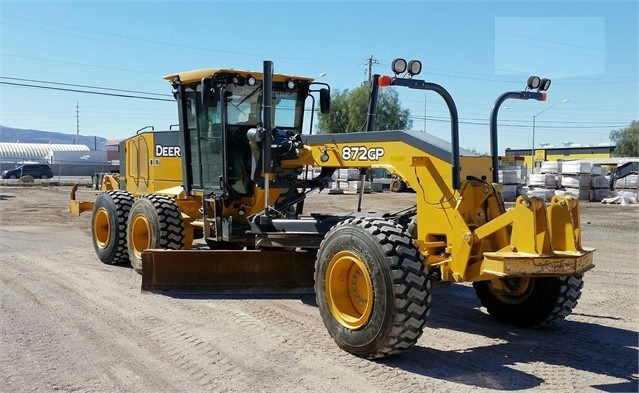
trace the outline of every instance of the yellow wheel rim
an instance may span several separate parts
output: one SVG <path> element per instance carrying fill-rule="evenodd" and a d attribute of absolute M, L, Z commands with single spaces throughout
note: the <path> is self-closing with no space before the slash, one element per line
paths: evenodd
<path fill-rule="evenodd" d="M 96 212 L 94 216 L 93 224 L 93 228 L 94 238 L 96 243 L 100 249 L 104 249 L 108 247 L 110 241 L 111 233 L 111 228 L 109 219 L 109 215 L 107 211 L 104 207 L 100 207 Z"/>
<path fill-rule="evenodd" d="M 131 247 L 134 252 L 137 258 L 141 258 L 141 252 L 151 247 L 151 240 L 150 229 L 148 221 L 144 216 L 138 214 L 132 220 L 130 229 L 131 233 Z"/>
<path fill-rule="evenodd" d="M 521 278 L 499 279 L 494 279 L 489 282 L 489 288 L 492 294 L 502 302 L 508 304 L 518 304 L 527 299 L 534 287 L 534 279 L 529 277 L 519 277 Z"/>
<path fill-rule="evenodd" d="M 331 312 L 337 321 L 346 328 L 353 330 L 363 327 L 369 321 L 373 306 L 373 291 L 371 279 L 368 270 L 362 260 L 356 255 L 348 251 L 341 251 L 334 255 L 330 262 L 327 270 L 326 285 L 326 296 Z"/>

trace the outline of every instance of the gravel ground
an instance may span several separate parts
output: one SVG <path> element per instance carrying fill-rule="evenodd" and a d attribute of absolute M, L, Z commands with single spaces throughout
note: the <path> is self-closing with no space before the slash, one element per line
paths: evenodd
<path fill-rule="evenodd" d="M 99 262 L 92 248 L 89 213 L 77 218 L 66 213 L 69 187 L 4 187 L 0 188 L 0 391 L 155 392 L 209 391 L 222 392 L 343 392 L 352 391 L 375 392 L 551 391 L 555 392 L 638 391 L 639 206 L 604 205 L 597 203 L 581 203 L 583 245 L 596 248 L 594 269 L 587 273 L 582 296 L 574 312 L 564 322 L 551 329 L 521 329 L 500 324 L 484 312 L 470 284 L 434 285 L 431 317 L 418 344 L 403 354 L 379 361 L 362 360 L 339 349 L 325 330 L 312 295 L 282 298 L 216 296 L 183 297 L 141 293 L 141 278 L 129 267 L 108 266 Z M 363 209 L 371 210 L 409 206 L 415 194 L 365 194 Z M 332 206 L 333 211 L 355 210 L 357 196 L 311 194 L 306 208 Z M 78 198 L 92 200 L 96 193 L 82 188 Z"/>

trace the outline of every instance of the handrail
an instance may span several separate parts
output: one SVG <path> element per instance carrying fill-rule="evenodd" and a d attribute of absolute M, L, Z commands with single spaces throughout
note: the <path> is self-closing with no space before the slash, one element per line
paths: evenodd
<path fill-rule="evenodd" d="M 499 183 L 499 177 L 498 173 L 499 167 L 498 142 L 497 127 L 497 117 L 501 104 L 508 99 L 519 99 L 523 100 L 534 99 L 540 101 L 545 101 L 546 97 L 546 94 L 541 92 L 523 91 L 516 92 L 508 92 L 504 93 L 498 97 L 492 109 L 490 119 L 490 143 L 492 163 L 492 174 L 494 183 Z"/>
<path fill-rule="evenodd" d="M 423 81 L 425 80 L 401 78 L 396 77 L 391 79 L 391 85 L 396 86 L 401 86 L 415 89 L 428 90 L 433 91 L 441 96 L 444 100 L 448 107 L 451 121 L 452 169 L 452 185 L 453 189 L 459 189 L 461 183 L 459 143 L 459 122 L 457 109 L 453 99 L 446 89 L 439 85 Z"/>

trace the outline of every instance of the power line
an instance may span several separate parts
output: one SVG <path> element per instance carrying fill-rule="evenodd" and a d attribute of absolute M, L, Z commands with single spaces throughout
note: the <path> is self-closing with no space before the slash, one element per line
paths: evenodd
<path fill-rule="evenodd" d="M 148 95 L 153 95 L 166 97 L 170 97 L 169 94 L 138 91 L 112 88 L 96 86 L 75 84 L 39 80 L 10 77 L 0 76 L 0 79 L 5 79 L 18 81 L 25 82 L 30 82 L 50 84 L 55 85 L 77 87 L 87 88 L 94 89 L 110 91 L 124 92 Z"/>
<path fill-rule="evenodd" d="M 585 125 L 579 126 L 556 126 L 552 125 L 542 126 L 537 126 L 538 128 L 557 129 L 583 129 L 588 128 L 592 129 L 605 128 L 622 128 L 628 125 L 619 125 L 605 124 L 603 125 L 593 125 L 589 126 Z M 450 118 L 439 118 L 427 116 L 410 115 L 409 118 L 420 120 L 425 120 L 437 122 L 450 122 Z M 472 119 L 464 120 L 461 117 L 458 123 L 463 124 L 488 126 L 490 122 L 477 119 Z M 517 124 L 500 122 L 499 125 L 503 127 L 526 128 L 530 128 L 530 126 L 525 124 Z M 556 123 L 571 123 L 569 122 L 553 122 Z M 479 121 L 471 121 L 473 120 L 481 120 Z"/>
<path fill-rule="evenodd" d="M 60 60 L 50 59 L 28 56 L 17 55 L 4 53 L 0 53 L 0 56 L 20 58 L 50 62 L 56 63 L 76 65 L 87 67 L 106 69 L 138 73 L 153 75 L 163 75 L 158 73 L 139 70 L 122 68 L 118 67 L 112 67 L 101 65 L 90 64 L 74 62 Z"/>
<path fill-rule="evenodd" d="M 153 97 L 148 97 L 132 95 L 111 93 L 85 90 L 64 88 L 58 87 L 33 85 L 29 84 L 0 81 L 0 84 L 5 85 L 12 86 L 16 86 L 39 89 L 51 90 L 72 92 L 98 95 L 119 97 L 126 98 L 142 99 L 146 100 L 159 101 L 174 102 L 174 100 L 170 99 L 157 98 Z"/>

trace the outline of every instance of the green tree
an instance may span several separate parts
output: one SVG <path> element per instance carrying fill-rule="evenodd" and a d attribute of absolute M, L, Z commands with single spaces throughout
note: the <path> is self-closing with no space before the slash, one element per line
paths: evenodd
<path fill-rule="evenodd" d="M 479 150 L 477 147 L 473 146 L 471 147 L 467 147 L 464 149 L 468 150 L 474 154 L 480 156 L 487 156 L 491 155 L 487 152 Z"/>
<path fill-rule="evenodd" d="M 632 121 L 629 126 L 623 129 L 612 130 L 609 135 L 610 140 L 616 144 L 614 156 L 621 157 L 639 157 L 639 121 Z"/>
<path fill-rule="evenodd" d="M 363 131 L 366 124 L 370 89 L 368 81 L 351 91 L 347 90 L 334 92 L 331 98 L 331 110 L 329 114 L 319 114 L 318 133 L 338 133 Z M 412 127 L 412 121 L 409 110 L 400 106 L 399 95 L 394 88 L 379 88 L 376 124 L 376 130 L 404 130 Z"/>

